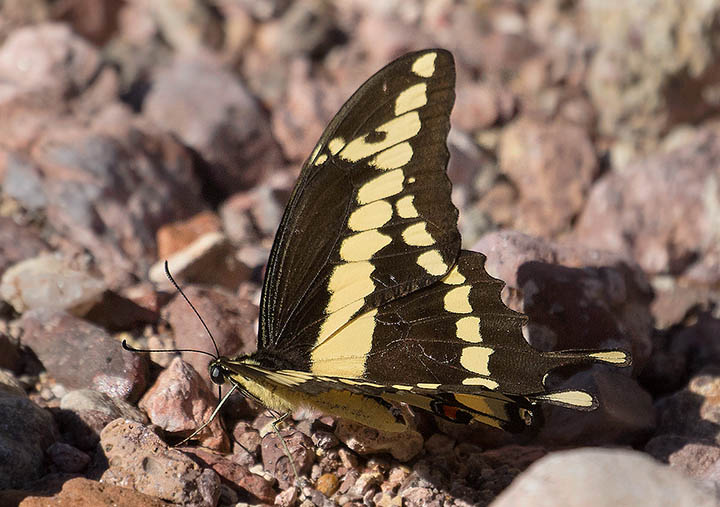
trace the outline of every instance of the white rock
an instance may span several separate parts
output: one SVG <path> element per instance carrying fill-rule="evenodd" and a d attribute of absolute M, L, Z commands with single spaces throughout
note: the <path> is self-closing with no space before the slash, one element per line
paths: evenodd
<path fill-rule="evenodd" d="M 78 316 L 83 316 L 102 296 L 107 287 L 103 280 L 93 277 L 89 273 L 73 269 L 63 258 L 53 254 L 45 254 L 22 261 L 12 266 L 5 271 L 0 282 L 0 297 L 20 313 L 36 308 L 45 308 L 66 310 Z"/>
<path fill-rule="evenodd" d="M 586 448 L 553 453 L 537 461 L 523 473 L 492 503 L 490 507 L 507 507 L 521 505 L 528 507 L 620 507 L 624 506 L 643 507 L 707 507 L 720 505 L 716 498 L 704 490 L 690 478 L 642 453 L 630 450 Z"/>

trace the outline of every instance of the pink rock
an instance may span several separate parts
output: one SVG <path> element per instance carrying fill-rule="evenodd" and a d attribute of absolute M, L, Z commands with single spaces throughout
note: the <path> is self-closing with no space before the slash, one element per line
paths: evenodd
<path fill-rule="evenodd" d="M 159 426 L 168 432 L 181 437 L 189 435 L 209 419 L 216 406 L 218 401 L 197 372 L 180 358 L 176 358 L 171 362 L 170 366 L 161 373 L 155 383 L 141 399 L 138 406 L 146 412 L 151 422 Z M 229 441 L 217 416 L 196 438 L 205 446 L 222 451 L 229 450 Z"/>

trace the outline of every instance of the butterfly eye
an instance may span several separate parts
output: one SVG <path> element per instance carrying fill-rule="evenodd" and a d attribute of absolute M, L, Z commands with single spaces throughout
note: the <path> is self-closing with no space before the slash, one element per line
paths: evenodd
<path fill-rule="evenodd" d="M 224 384 L 224 376 L 221 369 L 217 366 L 212 366 L 210 369 L 210 377 L 213 383 L 220 385 Z"/>

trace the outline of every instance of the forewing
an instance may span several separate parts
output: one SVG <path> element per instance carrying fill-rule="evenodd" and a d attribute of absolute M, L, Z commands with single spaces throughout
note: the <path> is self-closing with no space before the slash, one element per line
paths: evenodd
<path fill-rule="evenodd" d="M 309 350 L 332 337 L 356 317 L 387 302 L 435 282 L 449 271 L 458 256 L 460 240 L 457 228 L 457 211 L 450 201 L 450 184 L 445 172 L 448 159 L 446 140 L 454 94 L 455 71 L 451 54 L 437 48 L 405 55 L 372 76 L 346 103 L 328 127 L 304 167 L 285 212 L 272 249 L 262 294 L 259 351 L 280 354 L 297 369 L 310 368 Z M 356 351 L 369 349 L 369 336 L 366 332 Z M 362 373 L 357 364 L 345 371 L 354 375 Z"/>

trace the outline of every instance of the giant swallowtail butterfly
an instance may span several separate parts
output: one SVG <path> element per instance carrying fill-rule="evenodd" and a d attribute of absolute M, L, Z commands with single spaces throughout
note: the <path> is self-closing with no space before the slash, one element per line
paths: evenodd
<path fill-rule="evenodd" d="M 445 171 L 449 156 L 446 141 L 454 98 L 455 69 L 452 54 L 439 48 L 406 54 L 385 67 L 363 84 L 334 117 L 305 163 L 284 214 L 271 251 L 261 297 L 258 348 L 255 354 L 233 358 L 217 357 L 209 365 L 210 378 L 217 384 L 225 383 L 281 414 L 302 405 L 394 433 L 406 429 L 406 422 L 393 407 L 398 401 L 456 423 L 478 422 L 514 432 L 532 424 L 538 402 L 548 402 L 582 410 L 592 410 L 597 404 L 592 394 L 577 390 L 548 391 L 545 384 L 548 373 L 561 366 L 595 361 L 621 366 L 630 365 L 630 357 L 621 350 L 541 352 L 528 345 L 521 331 L 526 316 L 506 308 L 499 296 L 504 283 L 485 272 L 483 254 L 461 250 L 456 210 L 450 199 L 451 185 Z"/>

